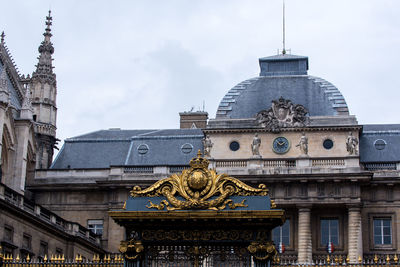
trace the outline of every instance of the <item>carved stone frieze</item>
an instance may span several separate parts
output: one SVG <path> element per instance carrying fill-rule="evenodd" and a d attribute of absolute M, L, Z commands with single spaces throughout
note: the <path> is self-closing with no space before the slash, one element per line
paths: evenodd
<path fill-rule="evenodd" d="M 259 126 L 269 129 L 274 132 L 279 132 L 281 128 L 290 127 L 303 127 L 308 124 L 308 117 L 305 115 L 309 112 L 305 107 L 299 104 L 294 104 L 289 100 L 288 100 L 281 97 L 277 100 L 273 100 L 271 108 L 267 110 L 263 110 L 257 113 L 256 120 Z"/>

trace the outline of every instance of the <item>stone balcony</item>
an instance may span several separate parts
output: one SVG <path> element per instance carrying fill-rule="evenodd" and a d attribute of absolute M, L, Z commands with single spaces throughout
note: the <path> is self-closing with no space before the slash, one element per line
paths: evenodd
<path fill-rule="evenodd" d="M 68 221 L 64 219 L 47 209 L 41 206 L 36 204 L 22 195 L 6 186 L 0 183 L 0 201 L 3 201 L 17 210 L 20 210 L 30 215 L 53 228 L 73 236 L 77 236 L 87 241 L 88 241 L 96 246 L 100 247 L 100 241 L 101 236 L 95 234 L 90 230 L 83 226 L 75 222 Z"/>

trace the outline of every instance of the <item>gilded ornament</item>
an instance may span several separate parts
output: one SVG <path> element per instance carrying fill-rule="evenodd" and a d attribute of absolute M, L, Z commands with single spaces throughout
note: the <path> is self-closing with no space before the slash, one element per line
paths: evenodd
<path fill-rule="evenodd" d="M 239 203 L 235 203 L 230 197 L 234 195 L 243 196 L 265 196 L 269 193 L 265 185 L 261 184 L 256 188 L 249 186 L 235 178 L 231 177 L 226 174 L 217 174 L 215 170 L 208 170 L 209 161 L 201 157 L 201 153 L 199 150 L 197 158 L 193 158 L 190 162 L 190 169 L 183 170 L 181 174 L 174 174 L 169 177 L 159 181 L 148 188 L 142 190 L 139 186 L 135 186 L 131 192 L 131 197 L 147 197 L 164 196 L 167 200 L 162 200 L 158 205 L 150 201 L 146 207 L 150 209 L 164 210 L 165 208 L 170 211 L 175 210 L 205 209 L 216 210 L 224 210 L 227 206 L 231 209 L 235 209 L 238 207 L 247 207 L 244 199 Z M 181 196 L 184 200 L 177 199 L 177 196 Z"/>
<path fill-rule="evenodd" d="M 144 248 L 141 241 L 139 240 L 132 239 L 128 241 L 121 241 L 120 248 L 119 246 L 119 251 L 123 254 L 126 259 L 130 260 L 134 260 L 141 256 L 144 250 Z"/>
<path fill-rule="evenodd" d="M 275 258 L 277 254 L 277 251 L 275 247 L 272 242 L 268 241 L 269 242 L 251 242 L 247 249 L 249 252 L 256 260 L 261 261 L 265 261 L 269 259 L 271 260 Z"/>
<path fill-rule="evenodd" d="M 271 199 L 270 201 L 271 203 L 271 209 L 276 209 L 277 207 L 275 201 Z"/>

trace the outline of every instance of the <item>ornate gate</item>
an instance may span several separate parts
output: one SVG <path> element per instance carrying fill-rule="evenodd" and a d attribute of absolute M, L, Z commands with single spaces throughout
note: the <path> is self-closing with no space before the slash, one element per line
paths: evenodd
<path fill-rule="evenodd" d="M 124 254 L 126 267 L 146 266 L 192 266 L 196 267 L 227 266 L 268 266 L 277 253 L 271 241 L 270 230 L 284 222 L 284 212 L 275 208 L 273 201 L 268 196 L 268 189 L 261 183 L 258 188 L 254 188 L 236 179 L 225 174 L 218 174 L 213 170 L 208 170 L 208 160 L 201 157 L 200 151 L 197 158 L 190 160 L 191 168 L 159 181 L 145 189 L 135 186 L 132 191 L 122 210 L 111 211 L 110 214 L 117 223 L 125 227 L 126 231 L 126 240 L 121 241 L 120 251 Z"/>

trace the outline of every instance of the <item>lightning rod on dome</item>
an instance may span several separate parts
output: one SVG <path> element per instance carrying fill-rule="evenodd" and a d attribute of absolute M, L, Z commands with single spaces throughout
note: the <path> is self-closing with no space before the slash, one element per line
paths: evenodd
<path fill-rule="evenodd" d="M 283 28 L 283 48 L 282 53 L 283 55 L 286 54 L 285 43 L 285 0 L 283 0 L 283 26 L 282 24 Z"/>

